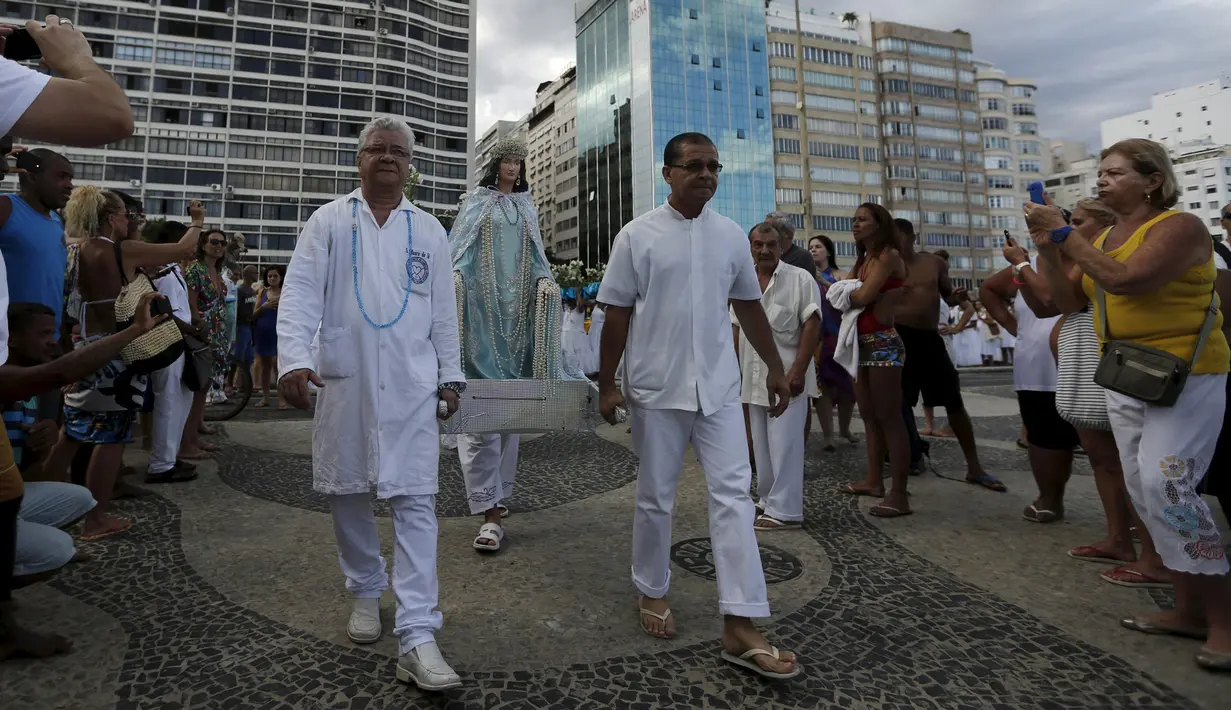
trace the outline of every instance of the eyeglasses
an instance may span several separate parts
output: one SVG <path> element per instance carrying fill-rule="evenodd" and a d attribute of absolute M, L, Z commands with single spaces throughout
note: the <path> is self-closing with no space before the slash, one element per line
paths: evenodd
<path fill-rule="evenodd" d="M 1231 221 L 1231 212 L 1223 212 L 1221 215 L 1221 219 Z"/>
<path fill-rule="evenodd" d="M 394 146 L 387 148 L 373 145 L 363 148 L 360 152 L 374 157 L 378 157 L 385 154 L 389 154 L 398 160 L 408 160 L 410 157 L 410 152 L 399 146 Z"/>
<path fill-rule="evenodd" d="M 691 161 L 684 164 L 672 164 L 667 167 L 681 169 L 692 174 L 698 174 L 707 168 L 710 173 L 717 175 L 722 172 L 723 166 L 719 163 L 715 161 L 706 163 L 701 161 Z"/>
<path fill-rule="evenodd" d="M 216 246 L 224 246 L 226 243 L 226 241 L 222 239 L 209 239 L 207 242 L 208 244 Z"/>

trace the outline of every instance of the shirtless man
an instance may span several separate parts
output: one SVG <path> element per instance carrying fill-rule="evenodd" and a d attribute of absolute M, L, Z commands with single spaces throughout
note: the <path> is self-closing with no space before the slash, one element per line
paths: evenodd
<path fill-rule="evenodd" d="M 909 220 L 897 219 L 896 223 L 904 236 L 901 254 L 907 266 L 905 293 L 895 314 L 896 328 L 906 348 L 907 354 L 903 375 L 903 412 L 910 433 L 916 432 L 913 409 L 922 393 L 925 407 L 945 407 L 949 423 L 963 451 L 967 464 L 966 482 L 1002 492 L 1006 490 L 1004 484 L 984 471 L 978 459 L 972 423 L 963 403 L 958 372 L 949 357 L 939 330 L 937 315 L 941 298 L 951 305 L 960 305 L 968 313 L 972 308 L 965 290 L 952 288 L 948 273 L 948 263 L 935 255 L 917 252 L 915 248 L 916 237 L 913 225 Z M 916 448 L 912 446 L 912 470 L 918 470 L 914 461 Z"/>

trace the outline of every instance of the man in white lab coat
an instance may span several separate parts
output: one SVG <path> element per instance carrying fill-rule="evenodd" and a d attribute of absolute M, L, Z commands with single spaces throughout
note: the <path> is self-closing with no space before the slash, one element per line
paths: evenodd
<path fill-rule="evenodd" d="M 603 416 L 614 425 L 627 396 L 634 449 L 640 460 L 633 526 L 632 579 L 640 594 L 641 629 L 653 636 L 670 639 L 676 631 L 666 597 L 669 588 L 672 509 L 685 449 L 691 441 L 705 473 L 709 493 L 710 533 L 719 591 L 719 610 L 724 616 L 722 659 L 768 678 L 787 679 L 802 671 L 794 653 L 773 648 L 750 620 L 770 616 L 764 576 L 754 532 L 754 506 L 749 494 L 751 472 L 740 397 L 740 373 L 734 349 L 727 303 L 742 326 L 743 335 L 766 364 L 767 414 L 775 418 L 785 412 L 792 393 L 761 302 L 762 295 L 743 229 L 706 205 L 715 193 L 722 168 L 713 142 L 703 134 L 685 133 L 667 142 L 662 175 L 672 189 L 667 203 L 627 224 L 615 239 L 597 301 L 607 305 L 600 360 L 600 406 Z M 623 394 L 616 386 L 616 369 L 624 355 Z"/>
<path fill-rule="evenodd" d="M 460 678 L 446 663 L 433 637 L 441 625 L 436 569 L 437 521 L 435 514 L 439 452 L 437 420 L 455 413 L 465 381 L 461 370 L 455 294 L 446 232 L 435 218 L 411 204 L 403 195 L 414 145 L 414 133 L 399 119 L 377 118 L 362 130 L 357 157 L 361 188 L 316 210 L 299 238 L 285 278 L 278 318 L 280 389 L 287 401 L 300 408 L 310 408 L 309 384 L 317 386 L 313 455 L 314 489 L 329 496 L 341 567 L 355 602 L 346 633 L 356 643 L 374 643 L 382 634 L 378 600 L 389 583 L 371 503 L 371 491 L 389 501 L 395 525 L 393 589 L 397 604 L 394 632 L 400 643 L 397 678 L 431 691 L 460 686 Z M 311 348 L 319 327 L 319 340 L 315 356 Z"/>

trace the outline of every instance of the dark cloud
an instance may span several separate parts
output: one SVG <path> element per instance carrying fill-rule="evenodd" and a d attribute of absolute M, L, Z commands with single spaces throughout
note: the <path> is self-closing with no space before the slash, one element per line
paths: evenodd
<path fill-rule="evenodd" d="M 961 28 L 971 33 L 976 57 L 993 62 L 1012 76 L 1035 80 L 1039 88 L 1038 103 L 1042 132 L 1049 138 L 1081 140 L 1097 148 L 1101 120 L 1148 107 L 1151 94 L 1209 80 L 1231 70 L 1231 4 L 1226 0 L 1034 0 L 1022 3 L 1003 0 L 864 0 L 849 9 L 871 13 L 874 20 L 894 21 L 945 30 Z M 478 129 L 483 130 L 498 118 L 514 118 L 531 108 L 536 84 L 554 77 L 575 55 L 574 0 L 479 0 Z"/>

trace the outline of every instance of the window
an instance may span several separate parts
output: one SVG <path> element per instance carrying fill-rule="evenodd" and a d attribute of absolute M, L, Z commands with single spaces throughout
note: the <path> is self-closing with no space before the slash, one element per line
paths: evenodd
<path fill-rule="evenodd" d="M 982 99 L 981 106 L 984 111 L 999 111 L 1003 110 L 1003 103 L 1000 99 L 994 98 Z"/>
<path fill-rule="evenodd" d="M 796 69 L 792 67 L 778 66 L 770 66 L 770 79 L 791 82 L 796 82 Z M 694 58 L 698 55 L 693 55 Z M 696 64 L 695 60 L 693 63 Z"/>
<path fill-rule="evenodd" d="M 800 139 L 778 138 L 774 138 L 774 152 L 784 154 L 800 154 L 801 150 Z"/>
<path fill-rule="evenodd" d="M 996 229 L 1007 229 L 1013 231 L 1018 229 L 1018 217 L 1014 215 L 991 215 L 991 226 Z"/>
<path fill-rule="evenodd" d="M 1018 172 L 1038 173 L 1042 172 L 1042 165 L 1040 160 L 1023 160 L 1018 163 Z"/>
<path fill-rule="evenodd" d="M 1206 194 L 1217 194 L 1217 186 L 1213 185 L 1206 186 Z"/>
<path fill-rule="evenodd" d="M 1005 93 L 1005 82 L 998 80 L 979 80 L 977 83 L 977 88 L 980 93 Z"/>
<path fill-rule="evenodd" d="M 964 181 L 964 176 L 961 171 L 939 168 L 927 167 L 923 167 L 918 170 L 920 180 L 936 181 L 962 184 Z"/>
<path fill-rule="evenodd" d="M 987 186 L 992 189 L 1014 189 L 1014 180 L 1011 176 L 993 175 L 989 175 L 987 178 Z"/>
<path fill-rule="evenodd" d="M 886 79 L 881 82 L 883 93 L 909 93 L 909 82 L 905 80 L 895 79 Z"/>
<path fill-rule="evenodd" d="M 857 110 L 855 100 L 808 93 L 804 95 L 807 108 L 853 113 Z"/>
<path fill-rule="evenodd" d="M 915 128 L 914 123 L 906 122 L 885 122 L 882 127 L 885 136 L 912 136 Z"/>
<path fill-rule="evenodd" d="M 992 209 L 1012 209 L 1016 208 L 1016 198 L 1011 196 L 1000 196 L 989 196 L 987 202 L 987 206 Z"/>
<path fill-rule="evenodd" d="M 1002 156 L 987 156 L 984 161 L 984 167 L 988 170 L 1012 170 L 1012 162 L 1011 158 Z"/>
<path fill-rule="evenodd" d="M 790 58 L 795 58 L 795 46 L 793 43 L 781 42 L 772 42 L 770 45 L 770 52 L 771 56 Z"/>
<path fill-rule="evenodd" d="M 982 125 L 984 130 L 1000 130 L 1007 131 L 1009 126 L 1008 120 L 1004 118 L 992 117 L 982 119 Z"/>
<path fill-rule="evenodd" d="M 813 229 L 819 231 L 851 233 L 853 227 L 853 218 L 824 215 L 813 215 Z"/>
<path fill-rule="evenodd" d="M 876 50 L 880 52 L 890 52 L 907 53 L 907 41 L 897 38 L 883 38 L 876 41 L 875 46 Z"/>
<path fill-rule="evenodd" d="M 857 208 L 861 202 L 859 193 L 848 193 L 832 191 L 812 191 L 812 204 L 827 207 L 842 207 Z"/>
<path fill-rule="evenodd" d="M 774 127 L 779 129 L 798 130 L 799 125 L 797 115 L 774 113 L 773 116 Z"/>
<path fill-rule="evenodd" d="M 859 149 L 857 146 L 815 141 L 809 141 L 808 146 L 809 155 L 826 158 L 831 158 L 845 160 L 859 160 Z"/>
<path fill-rule="evenodd" d="M 809 173 L 812 180 L 819 182 L 851 184 L 856 185 L 860 184 L 860 172 L 856 170 L 840 168 L 834 168 L 817 166 L 810 169 Z"/>
<path fill-rule="evenodd" d="M 1034 96 L 1036 90 L 1035 87 L 1026 85 L 1016 85 L 1012 87 L 1012 96 L 1020 98 L 1029 98 Z"/>
<path fill-rule="evenodd" d="M 853 64 L 853 56 L 851 53 L 814 47 L 804 46 L 803 51 L 805 61 L 826 64 L 843 67 L 851 67 Z"/>
<path fill-rule="evenodd" d="M 777 204 L 802 204 L 802 190 L 795 188 L 779 188 L 775 190 L 776 198 Z"/>
<path fill-rule="evenodd" d="M 1031 122 L 1019 122 L 1014 124 L 1014 132 L 1019 135 L 1038 135 L 1038 124 Z"/>
<path fill-rule="evenodd" d="M 1041 155 L 1041 146 L 1039 142 L 1035 141 L 1016 141 L 1015 146 L 1016 152 L 1026 154 L 1037 155 Z"/>
<path fill-rule="evenodd" d="M 942 128 L 933 126 L 923 125 L 915 125 L 916 135 L 921 138 L 942 141 L 961 142 L 961 131 L 957 129 Z"/>
<path fill-rule="evenodd" d="M 956 108 L 943 107 L 924 104 L 917 104 L 915 107 L 915 115 L 927 119 L 957 122 L 959 114 Z"/>
<path fill-rule="evenodd" d="M 802 179 L 802 166 L 796 163 L 776 163 L 776 176 L 781 178 L 792 179 Z"/>
<path fill-rule="evenodd" d="M 1036 110 L 1034 104 L 1020 104 L 1016 103 L 1012 105 L 1012 114 L 1016 116 L 1032 116 L 1036 115 Z"/>
<path fill-rule="evenodd" d="M 794 105 L 798 102 L 797 94 L 791 91 L 779 90 L 771 90 L 771 104 L 788 105 Z"/>
<path fill-rule="evenodd" d="M 912 61 L 910 64 L 911 73 L 916 76 L 952 81 L 955 79 L 955 73 L 953 68 L 939 66 Z"/>
<path fill-rule="evenodd" d="M 700 65 L 700 56 L 697 54 L 692 54 L 690 57 L 690 63 L 693 65 Z"/>
<path fill-rule="evenodd" d="M 880 185 L 882 182 L 882 176 L 880 172 L 876 171 L 868 171 L 864 173 L 864 185 Z"/>
<path fill-rule="evenodd" d="M 880 162 L 881 158 L 880 149 L 875 147 L 863 147 L 863 160 L 866 162 Z"/>
<path fill-rule="evenodd" d="M 913 93 L 918 96 L 951 100 L 957 100 L 957 91 L 951 87 L 939 85 L 918 82 L 914 82 L 912 86 Z"/>
<path fill-rule="evenodd" d="M 807 128 L 809 132 L 846 136 L 853 136 L 857 135 L 857 124 L 853 122 L 814 118 L 807 118 Z"/>
<path fill-rule="evenodd" d="M 915 152 L 913 143 L 906 143 L 892 142 L 887 144 L 887 153 L 889 157 L 896 158 L 906 158 L 913 157 Z"/>
<path fill-rule="evenodd" d="M 901 165 L 891 164 L 887 166 L 889 179 L 913 179 L 917 176 L 914 166 L 908 165 Z"/>
<path fill-rule="evenodd" d="M 906 101 L 885 101 L 881 103 L 881 110 L 883 114 L 888 115 L 910 116 L 913 115 L 912 103 Z"/>
<path fill-rule="evenodd" d="M 1011 144 L 1010 139 L 1006 137 L 988 136 L 984 136 L 983 141 L 984 150 L 1010 150 Z"/>
<path fill-rule="evenodd" d="M 718 91 L 722 91 L 722 80 L 715 80 L 713 83 L 713 90 Z"/>
<path fill-rule="evenodd" d="M 916 41 L 909 41 L 910 54 L 926 56 L 942 59 L 951 60 L 953 57 L 953 50 L 947 47 L 940 46 Z"/>
<path fill-rule="evenodd" d="M 805 84 L 830 88 L 852 90 L 854 89 L 854 81 L 851 77 L 842 75 L 813 71 L 804 71 L 804 80 Z"/>

